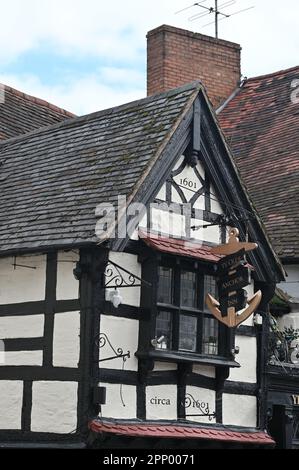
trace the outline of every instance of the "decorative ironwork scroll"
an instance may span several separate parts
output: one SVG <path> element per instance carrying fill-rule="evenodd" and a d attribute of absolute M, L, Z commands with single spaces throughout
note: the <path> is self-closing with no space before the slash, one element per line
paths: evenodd
<path fill-rule="evenodd" d="M 212 420 L 216 418 L 216 413 L 210 413 L 210 410 L 209 403 L 205 402 L 201 402 L 200 400 L 196 400 L 191 394 L 187 394 L 185 398 L 184 405 L 186 409 L 195 409 L 199 411 L 200 413 L 186 415 L 186 417 L 205 417 L 209 418 L 209 421 L 214 421 Z"/>
<path fill-rule="evenodd" d="M 125 354 L 122 348 L 115 349 L 111 343 L 108 337 L 105 333 L 101 333 L 97 341 L 97 343 L 99 347 L 99 349 L 103 349 L 106 345 L 108 345 L 115 355 L 114 356 L 103 359 L 100 360 L 99 363 L 104 362 L 110 361 L 112 360 L 122 358 L 124 363 L 129 359 L 130 359 L 130 351 L 126 352 Z"/>
<path fill-rule="evenodd" d="M 105 285 L 106 288 L 120 288 L 137 287 L 141 287 L 143 283 L 151 287 L 151 284 L 135 275 L 124 268 L 113 262 L 109 260 L 105 273 L 106 282 Z M 125 273 L 128 276 L 124 276 Z"/>
<path fill-rule="evenodd" d="M 124 349 L 120 348 L 115 349 L 110 341 L 108 337 L 105 333 L 101 333 L 97 339 L 96 343 L 100 350 L 101 349 L 105 348 L 107 346 L 113 351 L 114 355 L 114 356 L 109 357 L 99 360 L 99 363 L 110 361 L 117 359 L 122 359 L 123 363 L 122 368 L 122 370 L 124 370 L 126 361 L 131 358 L 131 354 L 129 350 L 126 354 L 123 350 Z M 121 401 L 123 406 L 126 407 L 123 396 L 123 384 L 121 384 L 120 387 L 120 395 Z"/>

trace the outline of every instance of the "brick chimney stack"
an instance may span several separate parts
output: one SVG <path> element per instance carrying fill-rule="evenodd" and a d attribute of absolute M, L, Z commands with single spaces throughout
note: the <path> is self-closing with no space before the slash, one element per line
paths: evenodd
<path fill-rule="evenodd" d="M 198 79 L 202 81 L 214 106 L 217 107 L 227 99 L 239 85 L 241 77 L 241 48 L 238 44 L 169 26 L 163 25 L 149 32 L 147 36 L 148 45 L 147 80 L 148 96 L 175 88 Z"/>

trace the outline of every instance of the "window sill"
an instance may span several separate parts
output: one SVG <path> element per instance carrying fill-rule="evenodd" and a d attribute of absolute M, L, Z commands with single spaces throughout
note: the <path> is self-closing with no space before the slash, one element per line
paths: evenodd
<path fill-rule="evenodd" d="M 159 362 L 191 363 L 195 364 L 199 364 L 211 366 L 218 366 L 234 368 L 239 368 L 241 367 L 239 363 L 233 360 L 224 357 L 216 356 L 211 356 L 188 353 L 172 351 L 150 350 L 148 351 L 139 351 L 135 354 L 137 358 L 142 359 L 148 359 L 155 360 Z"/>

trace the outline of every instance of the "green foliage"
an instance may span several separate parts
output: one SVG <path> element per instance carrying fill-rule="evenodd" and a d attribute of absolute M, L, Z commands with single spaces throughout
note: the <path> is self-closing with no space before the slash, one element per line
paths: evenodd
<path fill-rule="evenodd" d="M 271 330 L 279 340 L 284 340 L 290 343 L 295 340 L 299 338 L 299 329 L 294 329 L 292 326 L 288 328 L 286 327 L 285 326 L 283 331 L 279 330 L 277 323 L 277 320 L 272 316 L 271 315 L 270 320 Z"/>

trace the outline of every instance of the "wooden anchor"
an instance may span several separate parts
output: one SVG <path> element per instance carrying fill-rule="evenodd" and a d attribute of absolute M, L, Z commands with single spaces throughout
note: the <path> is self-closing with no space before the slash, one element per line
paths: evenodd
<path fill-rule="evenodd" d="M 262 300 L 262 292 L 258 291 L 252 298 L 247 301 L 248 306 L 239 316 L 238 313 L 234 307 L 229 308 L 226 317 L 224 317 L 219 309 L 220 304 L 212 295 L 208 294 L 206 298 L 206 303 L 211 313 L 216 319 L 230 328 L 234 328 L 236 327 L 245 321 L 256 311 Z M 239 231 L 236 227 L 230 230 L 228 243 L 215 247 L 211 251 L 213 254 L 229 256 L 244 250 L 247 252 L 254 250 L 259 247 L 256 243 L 242 242 L 239 241 Z M 237 293 L 233 292 L 230 295 Z M 234 270 L 232 267 L 230 271 Z"/>
<path fill-rule="evenodd" d="M 243 249 L 247 252 L 252 251 L 258 248 L 258 246 L 256 243 L 242 242 L 239 241 L 239 230 L 236 228 L 234 228 L 230 230 L 229 235 L 229 240 L 227 244 L 222 245 L 215 247 L 212 248 L 211 253 L 218 255 L 222 255 L 226 256 L 234 254 L 238 252 Z"/>
<path fill-rule="evenodd" d="M 220 307 L 220 303 L 209 294 L 207 295 L 206 299 L 206 303 L 210 311 L 216 319 L 224 324 L 230 328 L 234 328 L 236 327 L 248 319 L 256 310 L 260 304 L 262 298 L 262 294 L 259 290 L 248 302 L 249 306 L 246 308 L 242 314 L 238 315 L 235 308 L 229 308 L 227 317 L 223 317 L 221 312 L 218 307 Z"/>

